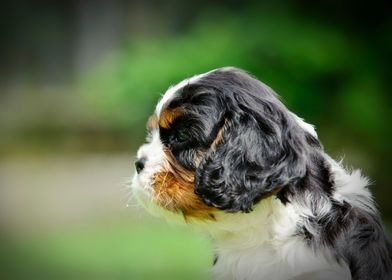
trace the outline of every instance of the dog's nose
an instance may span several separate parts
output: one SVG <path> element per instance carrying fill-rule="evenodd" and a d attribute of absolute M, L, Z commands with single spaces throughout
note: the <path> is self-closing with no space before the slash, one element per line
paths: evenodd
<path fill-rule="evenodd" d="M 135 163 L 136 170 L 138 174 L 144 169 L 146 160 L 143 156 L 143 158 L 138 159 Z"/>

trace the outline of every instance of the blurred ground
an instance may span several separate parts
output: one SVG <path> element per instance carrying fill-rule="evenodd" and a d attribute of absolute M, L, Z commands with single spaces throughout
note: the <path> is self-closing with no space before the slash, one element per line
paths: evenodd
<path fill-rule="evenodd" d="M 0 191 L 0 216 L 3 222 L 13 226 L 18 226 L 22 225 L 39 229 L 41 227 L 55 227 L 59 224 L 70 223 L 77 223 L 106 218 L 113 214 L 125 212 L 126 198 L 125 184 L 133 173 L 132 156 L 124 154 L 83 154 L 70 156 L 65 155 L 27 156 L 19 156 L 4 158 L 0 161 L 0 175 L 2 187 Z"/>

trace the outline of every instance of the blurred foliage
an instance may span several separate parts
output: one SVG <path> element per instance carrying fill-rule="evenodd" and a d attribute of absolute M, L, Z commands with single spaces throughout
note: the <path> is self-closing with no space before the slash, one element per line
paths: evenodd
<path fill-rule="evenodd" d="M 219 67 L 230 65 L 244 68 L 275 89 L 282 97 L 288 107 L 317 126 L 324 125 L 340 131 L 365 137 L 366 143 L 381 151 L 388 143 L 386 137 L 379 137 L 388 132 L 390 99 L 387 93 L 387 80 L 384 72 L 387 64 L 374 49 L 373 42 L 364 42 L 359 38 L 348 38 L 343 31 L 316 21 L 314 19 L 298 18 L 287 12 L 264 12 L 250 10 L 237 14 L 230 14 L 219 11 L 211 11 L 202 17 L 185 33 L 179 36 L 156 38 L 147 38 L 135 41 L 130 40 L 119 52 L 109 57 L 90 75 L 81 92 L 91 111 L 99 111 L 99 117 L 112 126 L 129 127 L 141 127 L 159 97 L 169 86 L 187 77 Z"/>

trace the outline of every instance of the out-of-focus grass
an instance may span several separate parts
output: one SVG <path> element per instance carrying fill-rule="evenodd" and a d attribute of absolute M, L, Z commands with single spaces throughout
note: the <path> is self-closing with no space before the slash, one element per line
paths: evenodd
<path fill-rule="evenodd" d="M 141 220 L 131 223 L 121 220 L 107 224 L 91 225 L 70 230 L 66 229 L 43 233 L 42 232 L 31 234 L 27 237 L 2 237 L 0 243 L 2 248 L 0 252 L 1 270 L 0 275 L 2 279 L 208 279 L 208 269 L 212 262 L 211 251 L 208 242 L 195 233 L 186 228 L 169 226 L 165 223 L 154 222 Z"/>

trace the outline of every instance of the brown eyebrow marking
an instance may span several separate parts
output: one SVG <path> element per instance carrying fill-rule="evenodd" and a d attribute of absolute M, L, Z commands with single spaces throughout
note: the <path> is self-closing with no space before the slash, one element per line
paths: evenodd
<path fill-rule="evenodd" d="M 176 118 L 183 114 L 184 111 L 183 108 L 179 107 L 171 109 L 172 108 L 166 109 L 161 113 L 161 115 L 159 121 L 159 126 L 166 129 L 170 127 L 170 126 Z"/>
<path fill-rule="evenodd" d="M 158 118 L 156 114 L 154 114 L 156 113 L 152 114 L 149 118 L 147 122 L 147 127 L 148 131 L 152 131 L 158 128 Z"/>
<path fill-rule="evenodd" d="M 217 145 L 219 145 L 222 141 L 224 136 L 224 132 L 227 127 L 227 124 L 228 122 L 226 118 L 224 121 L 224 123 L 220 129 L 219 130 L 215 138 L 210 147 L 213 149 L 215 149 Z"/>

